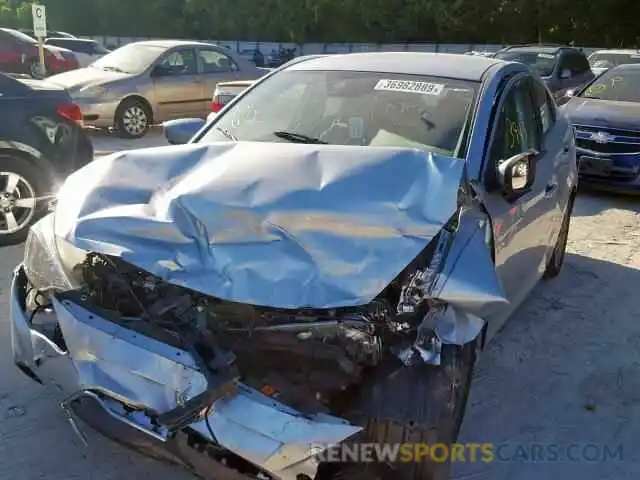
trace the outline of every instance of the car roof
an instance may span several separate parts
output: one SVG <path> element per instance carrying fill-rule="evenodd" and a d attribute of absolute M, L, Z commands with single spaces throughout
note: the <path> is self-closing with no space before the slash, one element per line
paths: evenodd
<path fill-rule="evenodd" d="M 592 53 L 593 54 L 600 54 L 604 53 L 611 54 L 632 55 L 640 55 L 640 50 L 636 49 L 601 49 L 603 50 L 598 50 Z"/>
<path fill-rule="evenodd" d="M 94 43 L 98 43 L 96 40 L 90 39 L 75 38 L 63 37 L 49 37 L 48 36 L 47 41 L 52 40 L 62 40 L 68 42 L 77 42 Z"/>
<path fill-rule="evenodd" d="M 578 49 L 571 47 L 545 46 L 514 46 L 495 53 L 516 52 L 526 52 L 539 53 L 554 54 L 561 50 L 570 50 L 579 51 Z"/>
<path fill-rule="evenodd" d="M 184 40 L 150 40 L 146 41 L 134 42 L 137 44 L 160 47 L 165 48 L 171 48 L 181 46 L 216 46 L 222 48 L 224 48 L 220 46 L 215 44 L 204 42 Z"/>
<path fill-rule="evenodd" d="M 392 73 L 415 75 L 425 75 L 473 81 L 480 81 L 487 70 L 493 65 L 502 62 L 496 59 L 479 56 L 471 56 L 455 54 L 416 52 L 369 52 L 328 55 L 313 58 L 296 63 L 286 68 L 290 70 L 335 70 Z"/>

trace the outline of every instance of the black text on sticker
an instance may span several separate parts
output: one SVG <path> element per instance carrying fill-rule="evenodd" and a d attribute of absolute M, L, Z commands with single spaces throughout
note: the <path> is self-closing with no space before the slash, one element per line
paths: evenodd
<path fill-rule="evenodd" d="M 440 95 L 444 88 L 444 84 L 439 84 L 426 82 L 403 80 L 395 80 L 383 79 L 378 82 L 374 88 L 375 90 L 394 91 L 398 91 L 412 93 L 417 93 L 429 95 Z"/>

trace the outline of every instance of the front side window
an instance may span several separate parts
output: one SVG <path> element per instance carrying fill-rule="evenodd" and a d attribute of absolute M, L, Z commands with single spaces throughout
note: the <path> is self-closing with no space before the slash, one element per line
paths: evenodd
<path fill-rule="evenodd" d="M 554 124 L 556 119 L 556 115 L 555 104 L 551 96 L 545 86 L 538 81 L 533 81 L 533 93 L 535 105 L 534 105 L 538 112 L 541 124 L 541 131 L 544 136 Z"/>
<path fill-rule="evenodd" d="M 582 75 L 586 73 L 590 70 L 590 66 L 586 58 L 582 54 L 572 52 L 572 53 L 567 54 L 567 61 L 568 67 L 571 71 L 573 76 Z"/>
<path fill-rule="evenodd" d="M 176 75 L 193 74 L 197 73 L 197 62 L 194 49 L 190 48 L 185 48 L 181 49 L 178 49 L 169 54 L 158 66 L 157 69 L 167 76 Z"/>
<path fill-rule="evenodd" d="M 495 58 L 507 61 L 511 61 L 523 63 L 529 66 L 541 76 L 545 77 L 552 75 L 557 61 L 557 54 L 531 51 L 506 51 L 496 53 Z"/>
<path fill-rule="evenodd" d="M 532 150 L 539 150 L 540 141 L 535 111 L 531 99 L 529 84 L 531 80 L 527 79 L 517 83 L 506 95 L 505 100 L 500 111 L 496 125 L 492 146 L 490 152 L 491 163 L 496 167 L 511 157 Z"/>
<path fill-rule="evenodd" d="M 341 145 L 386 146 L 415 148 L 450 156 L 457 155 L 479 84 L 475 82 L 435 77 L 365 72 L 285 70 L 270 77 L 250 91 L 214 122 L 201 141 L 225 141 L 230 139 L 242 141 L 324 143 Z"/>
<path fill-rule="evenodd" d="M 215 50 L 211 50 L 201 49 L 199 52 L 199 56 L 202 63 L 203 73 L 223 73 L 238 70 L 237 65 L 229 56 Z"/>
<path fill-rule="evenodd" d="M 587 98 L 614 101 L 633 102 L 637 103 L 640 102 L 640 69 L 634 68 L 617 67 L 607 71 L 603 74 L 593 83 L 576 96 Z"/>

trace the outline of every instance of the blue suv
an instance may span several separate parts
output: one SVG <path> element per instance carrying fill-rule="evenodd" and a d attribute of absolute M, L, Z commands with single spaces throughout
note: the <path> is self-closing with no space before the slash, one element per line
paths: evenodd
<path fill-rule="evenodd" d="M 585 85 L 595 78 L 587 58 L 582 49 L 568 46 L 546 45 L 534 44 L 536 45 L 520 45 L 507 47 L 496 53 L 494 58 L 510 61 L 515 61 L 529 65 L 535 71 L 540 75 L 547 86 L 557 100 L 564 97 L 569 90 L 573 90 Z"/>

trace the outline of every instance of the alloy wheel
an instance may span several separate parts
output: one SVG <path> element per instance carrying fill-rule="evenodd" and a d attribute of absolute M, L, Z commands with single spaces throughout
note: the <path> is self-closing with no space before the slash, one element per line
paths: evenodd
<path fill-rule="evenodd" d="M 36 212 L 36 206 L 37 200 L 33 186 L 22 176 L 13 172 L 6 172 L 0 171 L 0 235 L 8 235 L 19 231 L 26 227 L 32 220 Z"/>
<path fill-rule="evenodd" d="M 125 111 L 122 119 L 122 123 L 127 133 L 132 136 L 138 136 L 143 134 L 147 128 L 148 124 L 148 117 L 146 111 L 141 106 L 133 105 Z"/>

